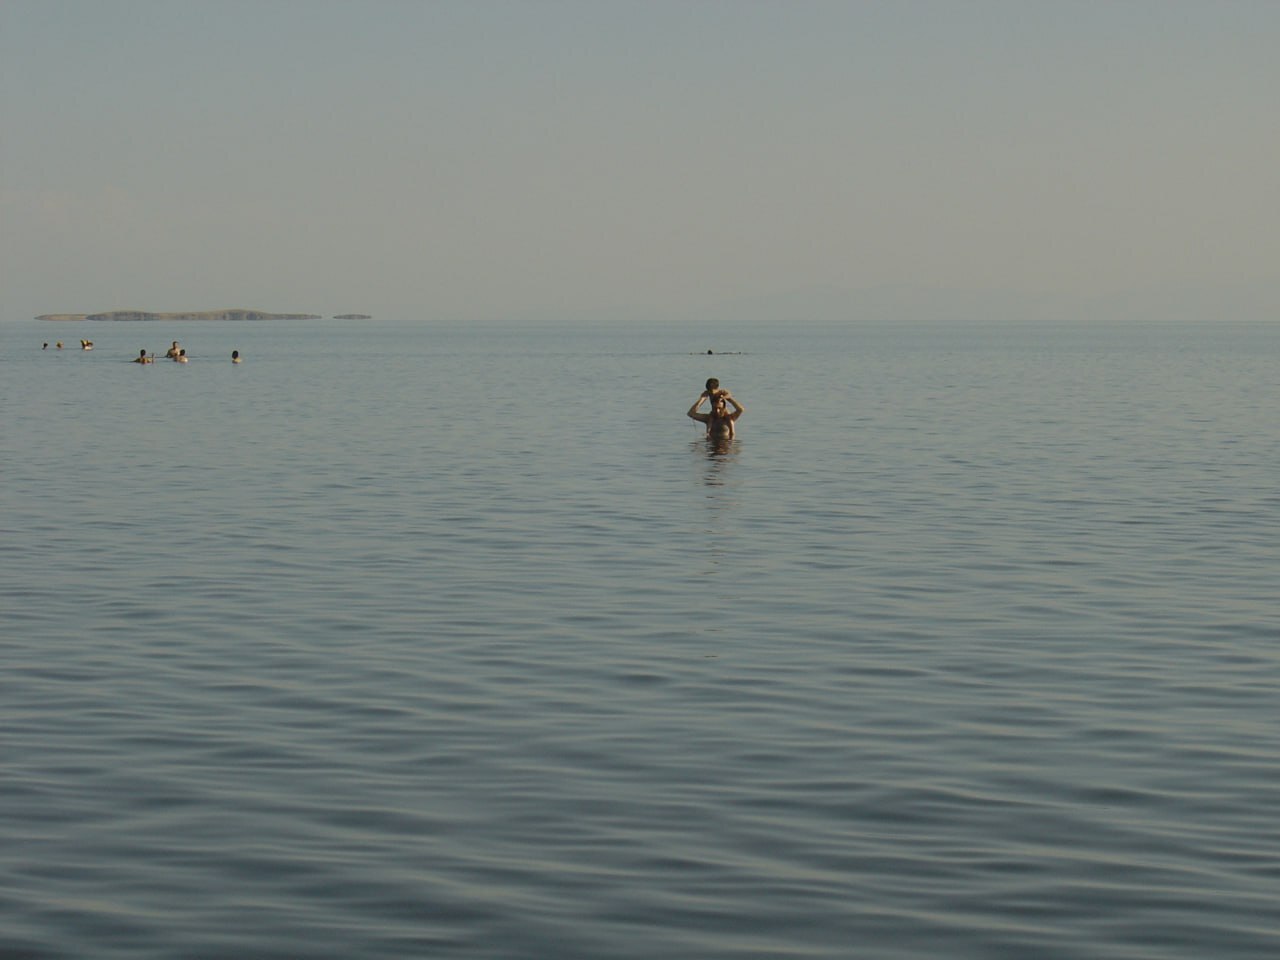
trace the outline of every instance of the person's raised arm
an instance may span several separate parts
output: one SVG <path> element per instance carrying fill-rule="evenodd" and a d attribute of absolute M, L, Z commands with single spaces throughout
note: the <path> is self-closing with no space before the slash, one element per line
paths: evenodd
<path fill-rule="evenodd" d="M 708 396 L 708 392 L 704 391 L 696 400 L 687 412 L 687 416 L 697 421 L 705 423 L 710 418 L 708 414 L 699 413 L 698 410 L 702 403 Z"/>

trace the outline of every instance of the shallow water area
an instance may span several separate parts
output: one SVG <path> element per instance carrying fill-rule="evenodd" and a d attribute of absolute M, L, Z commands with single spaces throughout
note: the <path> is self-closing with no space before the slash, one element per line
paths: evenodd
<path fill-rule="evenodd" d="M 1280 326 L 1251 324 L 790 324 L 773 329 L 687 328 L 452 327 L 408 320 L 235 323 L 0 323 L 0 600 L 0 757 L 0 955 L 19 957 L 477 957 L 1270 958 L 1280 952 L 1279 614 L 1274 598 L 1280 578 Z M 716 451 L 683 414 L 711 375 L 746 404 L 736 443 Z M 141 347 L 160 354 L 178 338 L 192 362 L 131 365 Z"/>

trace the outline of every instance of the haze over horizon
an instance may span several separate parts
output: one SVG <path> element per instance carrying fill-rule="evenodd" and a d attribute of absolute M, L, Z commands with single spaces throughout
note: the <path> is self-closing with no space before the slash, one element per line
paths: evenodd
<path fill-rule="evenodd" d="M 1280 65 L 1280 4 L 1267 2 L 977 3 L 711 2 L 214 2 L 6 0 L 0 7 L 0 319 L 123 309 L 166 311 L 232 308 L 456 321 L 564 316 L 607 322 L 736 310 L 763 317 L 780 302 L 836 314 L 861 304 L 925 315 L 948 307 L 1017 317 L 1134 315 L 1208 319 L 1280 319 Z"/>

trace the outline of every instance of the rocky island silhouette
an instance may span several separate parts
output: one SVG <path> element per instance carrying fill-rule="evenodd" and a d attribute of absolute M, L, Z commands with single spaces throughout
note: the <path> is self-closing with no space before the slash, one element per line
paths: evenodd
<path fill-rule="evenodd" d="M 303 320 L 322 319 L 321 315 L 298 313 L 276 313 L 238 308 L 224 310 L 179 312 L 149 312 L 129 310 L 82 314 L 48 314 L 37 316 L 36 320 L 77 321 L 81 320 L 96 321 L 253 321 L 276 320 Z"/>

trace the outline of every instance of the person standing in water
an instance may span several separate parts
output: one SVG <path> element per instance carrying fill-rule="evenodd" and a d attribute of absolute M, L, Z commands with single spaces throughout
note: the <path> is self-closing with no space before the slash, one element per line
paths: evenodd
<path fill-rule="evenodd" d="M 175 339 L 170 347 L 166 352 L 166 358 L 176 359 L 179 354 L 179 342 Z"/>
<path fill-rule="evenodd" d="M 720 388 L 718 379 L 712 378 L 706 382 L 706 388 L 687 412 L 687 416 L 706 425 L 708 438 L 716 440 L 733 439 L 736 434 L 735 423 L 745 409 L 728 391 Z M 708 413 L 700 413 L 699 409 L 704 401 L 711 401 Z"/>
<path fill-rule="evenodd" d="M 145 348 L 140 351 L 139 356 L 131 362 L 142 364 L 148 364 L 153 362 L 153 358 L 147 356 Z"/>

